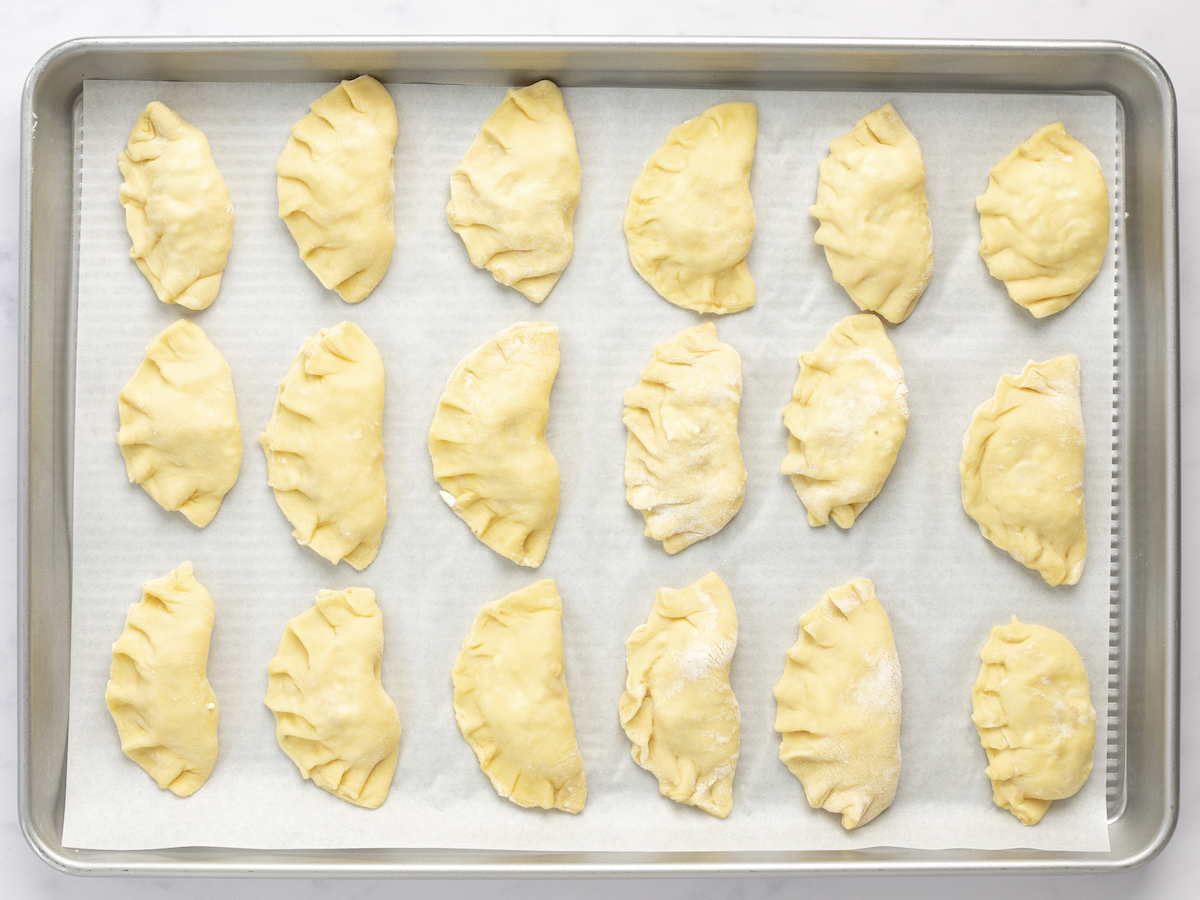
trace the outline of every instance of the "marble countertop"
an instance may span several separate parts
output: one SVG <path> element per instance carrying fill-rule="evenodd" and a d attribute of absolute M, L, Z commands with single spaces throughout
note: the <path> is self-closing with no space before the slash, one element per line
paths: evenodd
<path fill-rule="evenodd" d="M 1200 717 L 1195 716 L 1200 680 L 1200 657 L 1190 653 L 1200 642 L 1200 620 L 1186 613 L 1200 574 L 1200 528 L 1195 506 L 1200 460 L 1200 357 L 1187 351 L 1200 337 L 1200 318 L 1192 303 L 1200 273 L 1200 59 L 1195 49 L 1192 0 L 1011 0 L 1003 4 L 972 4 L 941 0 L 862 0 L 853 4 L 719 0 L 615 0 L 597 4 L 472 0 L 448 4 L 368 0 L 343 5 L 307 0 L 210 0 L 198 5 L 164 0 L 45 0 L 39 3 L 2 3 L 0 27 L 10 47 L 0 60 L 0 207 L 10 211 L 0 222 L 0 359 L 8 360 L 9 376 L 0 380 L 0 597 L 0 619 L 11 623 L 0 639 L 0 655 L 11 661 L 0 673 L 0 744 L 0 862 L 6 898 L 133 898 L 169 895 L 184 900 L 220 893 L 231 900 L 261 896 L 268 886 L 262 881 L 79 879 L 51 870 L 27 846 L 17 820 L 16 769 L 16 680 L 17 304 L 20 96 L 25 77 L 40 56 L 58 42 L 84 36 L 233 35 L 654 35 L 1118 40 L 1138 45 L 1159 60 L 1174 82 L 1179 108 L 1179 186 L 1181 289 L 1183 561 L 1182 769 L 1179 824 L 1172 841 L 1158 859 L 1131 873 L 1112 876 L 781 880 L 556 881 L 288 882 L 285 889 L 297 900 L 322 897 L 380 898 L 402 892 L 453 900 L 477 896 L 534 898 L 556 896 L 566 889 L 582 900 L 620 894 L 629 900 L 695 897 L 768 898 L 810 889 L 848 898 L 885 896 L 897 898 L 1010 897 L 1172 898 L 1193 896 L 1200 871 L 1200 781 L 1190 763 L 1200 752 Z"/>

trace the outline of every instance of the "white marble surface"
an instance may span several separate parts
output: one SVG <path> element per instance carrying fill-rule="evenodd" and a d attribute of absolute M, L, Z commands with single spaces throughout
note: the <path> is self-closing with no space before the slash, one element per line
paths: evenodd
<path fill-rule="evenodd" d="M 1160 60 L 1174 81 L 1179 104 L 1183 447 L 1183 770 L 1179 827 L 1162 856 L 1135 872 L 1120 876 L 909 879 L 766 880 L 585 882 L 519 881 L 356 882 L 294 881 L 286 887 L 296 898 L 394 896 L 398 890 L 450 899 L 485 893 L 494 897 L 549 897 L 568 889 L 583 899 L 621 893 L 629 898 L 694 896 L 767 897 L 807 889 L 860 898 L 885 893 L 896 897 L 949 898 L 965 894 L 997 899 L 1017 892 L 1039 897 L 1071 896 L 1172 898 L 1194 896 L 1200 845 L 1200 780 L 1187 765 L 1200 751 L 1200 728 L 1194 715 L 1200 667 L 1189 653 L 1200 638 L 1200 624 L 1185 612 L 1200 573 L 1198 521 L 1192 508 L 1200 453 L 1200 359 L 1187 351 L 1200 336 L 1200 318 L 1190 304 L 1197 285 L 1200 164 L 1200 60 L 1194 51 L 1193 0 L 1011 0 L 1003 4 L 956 3 L 951 0 L 861 0 L 856 4 L 748 3 L 743 0 L 624 0 L 592 4 L 471 0 L 450 4 L 364 0 L 351 4 L 290 0 L 207 0 L 202 5 L 164 0 L 44 0 L 38 3 L 0 2 L 0 31 L 8 40 L 0 65 L 0 205 L 9 212 L 0 222 L 0 359 L 9 360 L 7 377 L 0 379 L 0 548 L 0 616 L 12 624 L 0 641 L 0 655 L 15 662 L 17 221 L 20 93 L 26 75 L 41 54 L 59 42 L 79 36 L 312 34 L 749 35 L 828 37 L 1115 39 L 1139 45 Z M 27 847 L 16 819 L 16 670 L 11 661 L 0 679 L 0 761 L 0 866 L 3 897 L 151 897 L 168 893 L 182 900 L 220 892 L 231 900 L 262 896 L 270 885 L 255 881 L 76 879 L 50 869 Z"/>

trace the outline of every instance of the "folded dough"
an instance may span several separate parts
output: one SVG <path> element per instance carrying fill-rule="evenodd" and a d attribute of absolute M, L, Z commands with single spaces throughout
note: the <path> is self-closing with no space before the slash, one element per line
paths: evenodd
<path fill-rule="evenodd" d="M 344 301 L 355 303 L 365 299 L 378 284 L 388 268 L 395 241 L 393 213 L 394 192 L 393 161 L 397 130 L 396 108 L 386 88 L 369 75 L 341 83 L 311 104 L 311 111 L 296 124 L 276 164 L 279 212 L 298 246 L 301 258 L 326 288 L 336 290 Z"/>
<path fill-rule="evenodd" d="M 198 326 L 182 318 L 163 330 L 148 346 L 144 360 L 120 392 L 118 402 L 121 427 L 117 435 L 130 483 L 139 483 L 163 509 L 180 511 L 194 524 L 202 528 L 215 517 L 223 498 L 238 478 L 243 451 L 231 375 L 226 361 Z"/>
<path fill-rule="evenodd" d="M 564 672 L 561 623 L 562 605 L 554 580 L 542 580 L 481 608 L 455 662 L 452 674 L 455 718 L 462 733 L 498 794 L 523 807 L 555 808 L 580 813 L 586 801 L 586 777 L 576 741 Z"/>
<path fill-rule="evenodd" d="M 755 288 L 745 260 L 756 228 L 749 181 L 757 134 L 757 109 L 753 103 L 724 103 L 674 128 L 661 148 L 651 156 L 633 186 L 623 222 L 632 265 L 659 294 L 672 303 L 695 311 L 722 314 L 740 311 L 755 303 Z"/>
<path fill-rule="evenodd" d="M 205 135 L 159 101 L 146 105 L 129 136 L 127 147 L 117 158 L 123 180 L 118 193 L 125 211 L 127 228 L 133 244 L 129 253 L 161 301 L 199 310 L 208 307 L 216 297 L 231 246 L 234 217 L 229 190 L 214 161 Z"/>
<path fill-rule="evenodd" d="M 435 479 L 440 483 L 442 499 L 485 545 L 522 566 L 538 567 L 544 558 L 558 511 L 560 483 L 558 465 L 545 440 L 550 393 L 559 365 L 558 326 L 544 322 L 522 322 L 505 329 L 467 356 L 450 375 L 428 434 Z"/>
<path fill-rule="evenodd" d="M 631 742 L 634 761 L 657 777 L 661 793 L 673 800 L 698 807 L 724 819 L 732 809 L 732 783 L 738 759 L 740 710 L 729 684 L 729 670 L 737 639 L 737 621 L 733 601 L 724 582 L 712 571 L 683 590 L 659 589 L 648 622 L 634 630 L 627 643 L 627 683 L 619 702 L 620 721 Z"/>
<path fill-rule="evenodd" d="M 878 495 L 894 464 L 906 432 L 908 417 L 907 390 L 896 352 L 878 318 L 870 314 L 856 314 L 836 324 L 815 351 L 799 356 L 800 373 L 793 391 L 793 399 L 782 412 L 789 434 L 787 455 L 781 467 L 782 473 L 790 475 L 794 488 L 807 509 L 809 526 L 825 525 L 831 517 L 842 529 L 851 527 L 862 510 Z"/>
<path fill-rule="evenodd" d="M 1060 121 L 1042 128 L 991 169 L 987 191 L 976 199 L 982 237 L 980 253 L 993 277 L 1003 280 L 1010 297 L 1038 318 L 1060 311 L 1072 303 L 1098 274 L 1105 255 L 1110 231 L 1108 190 L 1099 163 L 1091 151 L 1067 133 Z"/>
<path fill-rule="evenodd" d="M 847 831 L 866 824 L 888 807 L 895 797 L 900 771 L 901 672 L 888 617 L 876 597 L 872 581 L 861 577 L 827 592 L 815 607 L 801 617 L 799 639 L 788 652 L 783 675 L 773 692 L 778 705 L 774 729 L 781 733 L 780 758 L 803 784 L 810 806 L 842 814 L 842 825 Z"/>
<path fill-rule="evenodd" d="M 215 764 L 217 753 L 218 712 L 215 695 L 205 675 L 215 610 L 209 593 L 194 577 L 191 562 L 184 562 L 167 576 L 144 583 L 142 601 L 130 607 L 123 632 L 113 646 L 111 672 L 104 699 L 120 734 L 122 750 L 154 779 L 158 786 L 184 798 L 203 786 Z"/>
<path fill-rule="evenodd" d="M 343 322 L 308 339 L 281 382 L 270 421 L 260 440 L 267 460 L 268 482 L 283 513 L 294 527 L 293 537 L 334 564 L 345 558 L 358 571 L 368 566 L 377 554 L 387 516 L 381 421 L 384 402 L 384 369 L 378 350 L 356 324 Z"/>
<path fill-rule="evenodd" d="M 363 808 L 378 808 L 387 797 L 397 763 L 400 725 L 395 705 L 382 686 L 381 673 L 383 623 L 373 590 L 349 587 L 341 591 L 321 590 L 313 607 L 291 620 L 285 629 L 276 655 L 269 664 L 269 683 L 264 702 L 275 714 L 277 743 L 299 768 L 303 777 L 343 799 Z"/>
<path fill-rule="evenodd" d="M 992 782 L 994 803 L 1011 812 L 1024 826 L 1038 823 L 1053 800 L 1070 797 L 1082 787 L 1091 772 L 1095 739 L 1095 712 L 1091 703 L 1088 676 L 1078 652 L 1064 635 L 1043 626 L 1023 624 L 1014 615 L 1010 624 L 993 628 L 981 652 L 983 664 L 972 692 L 973 720 L 988 758 L 987 775 Z"/>
<path fill-rule="evenodd" d="M 932 239 L 925 188 L 925 171 L 920 147 L 890 103 L 860 119 L 851 131 L 830 143 L 830 155 L 821 161 L 816 203 L 808 211 L 821 222 L 813 239 L 823 247 L 835 281 L 842 285 L 860 309 L 876 311 L 890 322 L 899 323 L 910 315 L 926 287 L 932 271 Z"/>
<path fill-rule="evenodd" d="M 964 510 L 978 523 L 983 536 L 1027 567 L 1038 571 L 1049 585 L 1076 584 L 1082 575 L 1087 545 L 1083 498 L 1084 441 L 1078 359 L 1073 353 L 1039 364 L 1029 361 L 1020 376 L 1003 375 L 993 398 L 978 406 L 964 438 L 960 469 Z"/>
<path fill-rule="evenodd" d="M 665 550 L 672 554 L 720 530 L 741 508 L 746 478 L 737 429 L 742 386 L 741 358 L 731 346 L 718 341 L 715 325 L 711 322 L 683 330 L 667 342 L 655 346 L 654 357 L 642 373 L 640 382 L 625 393 L 624 422 L 628 429 L 625 464 L 626 500 L 645 515 L 645 535 L 662 542 Z"/>
<path fill-rule="evenodd" d="M 580 194 L 580 168 L 573 128 L 565 110 L 561 92 L 551 81 L 543 80 L 522 89 L 510 89 L 502 103 L 487 120 L 452 175 L 447 213 L 448 223 L 462 237 L 473 265 L 490 270 L 497 281 L 516 289 L 536 304 L 545 300 L 570 260 L 573 246 L 572 222 Z"/>

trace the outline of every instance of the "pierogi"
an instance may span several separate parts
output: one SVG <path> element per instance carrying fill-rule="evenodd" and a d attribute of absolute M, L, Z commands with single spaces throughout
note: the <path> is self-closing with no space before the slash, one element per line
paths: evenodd
<path fill-rule="evenodd" d="M 205 784 L 215 764 L 217 754 L 218 707 L 207 677 L 207 662 L 215 613 L 213 602 L 207 590 L 195 579 L 191 563 L 186 561 L 168 575 L 145 583 L 141 602 L 130 607 L 124 630 L 113 647 L 110 677 L 104 697 L 120 735 L 122 751 L 152 777 L 158 785 L 181 797 L 189 796 Z"/>
<path fill-rule="evenodd" d="M 545 322 L 522 322 L 505 329 L 467 356 L 452 373 L 441 397 L 429 433 L 429 450 L 443 500 L 485 545 L 522 566 L 537 567 L 544 558 L 558 512 L 560 481 L 558 466 L 545 438 L 551 389 L 559 366 L 558 326 Z"/>
<path fill-rule="evenodd" d="M 130 134 L 127 147 L 117 158 L 123 181 L 118 192 L 132 244 L 130 255 L 161 301 L 196 310 L 206 309 L 216 298 L 232 244 L 234 216 L 230 192 L 215 163 L 206 135 L 159 101 L 146 105 Z"/>
<path fill-rule="evenodd" d="M 396 768 L 401 728 L 396 707 L 382 686 L 383 621 L 373 590 L 351 587 L 341 591 L 321 590 L 313 606 L 290 621 L 285 629 L 275 657 L 270 661 L 268 689 L 263 703 L 275 713 L 277 741 L 305 779 L 359 807 L 378 808 L 387 797 Z"/>
<path fill-rule="evenodd" d="M 893 323 L 904 321 L 912 312 L 928 284 L 933 269 L 932 236 L 925 186 L 925 170 L 919 145 L 890 103 L 860 119 L 851 131 L 830 143 L 830 155 L 821 161 L 816 203 L 808 211 L 821 222 L 813 239 L 823 247 L 835 281 L 843 286 L 860 309 L 874 311 Z"/>
<path fill-rule="evenodd" d="M 498 794 L 523 807 L 555 808 L 574 813 L 582 811 L 586 798 L 586 780 L 582 759 L 578 752 L 565 677 L 561 623 L 562 603 L 554 581 L 545 579 L 481 607 L 453 667 L 455 717 L 460 730 Z"/>
<path fill-rule="evenodd" d="M 627 683 L 619 702 L 620 721 L 632 745 L 631 752 L 636 763 L 657 777 L 661 794 L 677 802 L 695 806 L 722 819 L 732 810 L 732 784 L 740 750 L 740 710 L 729 683 L 730 667 L 737 640 L 737 617 L 732 598 L 723 581 L 712 571 L 682 591 L 664 587 L 658 591 L 648 621 L 634 630 L 627 642 Z"/>
<path fill-rule="evenodd" d="M 849 831 L 871 821 L 893 802 L 900 774 L 901 671 L 888 617 L 876 598 L 872 581 L 861 577 L 827 592 L 815 607 L 801 617 L 799 639 L 788 652 L 782 677 L 773 692 L 778 705 L 774 729 L 781 733 L 780 758 L 802 783 L 810 806 L 842 814 L 842 827 Z"/>
<path fill-rule="evenodd" d="M 667 301 L 698 312 L 726 314 L 743 310 L 755 303 L 755 288 L 746 260 L 756 226 L 749 182 L 757 134 L 757 109 L 753 103 L 723 103 L 673 129 L 663 146 L 650 157 L 632 188 L 623 223 L 633 268 Z"/>
<path fill-rule="evenodd" d="M 793 399 L 782 413 L 788 432 L 788 451 L 780 470 L 791 477 L 793 487 L 806 508 L 809 526 L 824 526 L 831 517 L 842 529 L 851 527 L 862 510 L 878 495 L 892 469 L 905 436 L 909 417 L 908 394 L 897 354 L 877 316 L 867 313 L 848 317 L 833 327 L 816 350 L 799 356 L 800 373 L 793 390 Z"/>
<path fill-rule="evenodd" d="M 346 321 L 308 339 L 280 384 L 271 419 L 260 440 L 267 461 L 268 479 L 278 505 L 294 528 L 292 537 L 334 564 L 344 559 L 358 571 L 369 565 L 377 555 L 387 517 L 386 488 L 383 466 L 382 415 L 384 403 L 384 368 L 377 348 L 357 325 Z"/>
<path fill-rule="evenodd" d="M 182 318 L 163 330 L 147 347 L 145 358 L 118 396 L 120 427 L 117 437 L 130 483 L 139 483 L 163 509 L 180 511 L 195 525 L 202 528 L 212 521 L 238 476 L 243 454 L 242 440 L 230 370 L 224 358 L 198 326 Z"/>
<path fill-rule="evenodd" d="M 396 108 L 386 88 L 368 74 L 338 85 L 311 104 L 310 112 L 297 122 L 276 164 L 279 213 L 296 243 L 301 258 L 326 289 L 336 290 L 345 302 L 355 303 L 367 298 L 386 273 L 395 244 L 393 158 L 398 129 Z"/>
<path fill-rule="evenodd" d="M 522 89 L 510 89 L 502 103 L 486 121 L 451 177 L 447 220 L 463 241 L 474 266 L 488 269 L 499 283 L 514 287 L 535 304 L 546 300 L 573 254 L 572 222 L 580 194 L 580 165 L 572 126 L 565 109 L 561 92 L 551 81 L 543 80 Z"/>
<path fill-rule="evenodd" d="M 707 323 L 680 331 L 671 340 L 655 346 L 653 359 L 642 373 L 639 383 L 625 393 L 624 422 L 628 429 L 625 463 L 626 500 L 645 517 L 645 535 L 661 542 L 671 555 L 723 528 L 742 506 L 746 477 L 738 434 L 738 414 L 742 389 L 741 358 L 731 346 L 718 341 L 715 324 Z"/>
<path fill-rule="evenodd" d="M 1039 318 L 1065 309 L 1083 292 L 1099 272 L 1106 252 L 1110 229 L 1108 188 L 1095 154 L 1069 134 L 1061 121 L 1042 128 L 991 169 L 987 191 L 976 199 L 982 237 L 979 251 L 992 276 L 1003 281 L 1010 298 Z"/>
<path fill-rule="evenodd" d="M 1049 585 L 1076 584 L 1082 575 L 1087 546 L 1083 491 L 1084 436 L 1080 395 L 1080 373 L 1078 357 L 1071 354 L 1040 363 L 1028 362 L 1020 376 L 1003 375 L 993 398 L 978 406 L 964 439 L 960 467 L 963 506 L 985 537 L 1023 565 L 1039 572 Z"/>

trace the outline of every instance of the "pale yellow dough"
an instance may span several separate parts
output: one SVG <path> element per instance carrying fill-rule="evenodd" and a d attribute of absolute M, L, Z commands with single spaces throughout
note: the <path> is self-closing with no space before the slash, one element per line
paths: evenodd
<path fill-rule="evenodd" d="M 894 324 L 909 317 L 927 285 L 932 271 L 932 238 L 925 187 L 925 170 L 919 145 L 890 103 L 860 119 L 851 131 L 830 143 L 830 155 L 821 161 L 816 203 L 808 211 L 821 222 L 813 239 L 823 247 L 835 281 L 842 285 L 860 309 L 875 311 Z"/>
<path fill-rule="evenodd" d="M 1054 630 L 1042 626 L 1023 624 L 1014 615 L 1010 624 L 993 628 L 981 652 L 983 663 L 972 693 L 973 720 L 988 758 L 987 775 L 992 782 L 994 803 L 1010 812 L 1025 826 L 1038 823 L 1053 800 L 1070 797 L 1082 787 L 1091 772 L 1095 739 L 1095 712 L 1091 702 L 1088 677 L 1080 656 L 1068 639 Z"/>
<path fill-rule="evenodd" d="M 289 621 L 275 656 L 269 664 L 269 683 L 264 702 L 275 714 L 277 742 L 299 768 L 303 777 L 339 797 L 363 808 L 378 808 L 387 797 L 396 767 L 401 728 L 395 705 L 382 686 L 383 621 L 373 590 L 351 587 L 341 591 L 321 590 L 313 607 Z"/>
<path fill-rule="evenodd" d="M 803 784 L 810 806 L 841 814 L 843 828 L 850 830 L 866 824 L 888 807 L 894 799 L 900 773 L 901 672 L 888 617 L 876 597 L 872 581 L 861 577 L 827 592 L 814 608 L 801 617 L 799 639 L 788 652 L 783 675 L 773 692 L 778 705 L 774 729 L 781 733 L 780 758 Z"/>
<path fill-rule="evenodd" d="M 1080 398 L 1079 361 L 1073 353 L 1040 364 L 1030 361 L 1019 376 L 1005 375 L 1000 380 L 993 398 L 978 406 L 964 440 L 960 468 L 963 506 L 987 539 L 1027 567 L 1038 571 L 1049 585 L 1076 584 L 1082 574 L 1086 553 L 1083 489 L 1084 436 Z"/>
<path fill-rule="evenodd" d="M 344 559 L 359 571 L 372 563 L 378 551 L 387 514 L 381 421 L 384 403 L 384 368 L 379 352 L 369 338 L 354 323 L 344 322 L 308 339 L 280 384 L 271 419 L 260 439 L 267 461 L 268 479 L 278 505 L 294 528 L 294 538 L 334 564 Z"/>
<path fill-rule="evenodd" d="M 707 323 L 680 331 L 671 340 L 655 346 L 654 357 L 642 373 L 640 382 L 625 393 L 624 422 L 628 429 L 625 463 L 626 500 L 644 515 L 646 536 L 663 543 L 664 550 L 672 554 L 719 531 L 741 508 L 746 478 L 737 429 L 742 386 L 741 358 L 731 346 L 718 341 L 715 324 Z"/>
<path fill-rule="evenodd" d="M 573 254 L 572 222 L 580 194 L 580 168 L 573 128 L 564 108 L 562 94 L 552 82 L 544 80 L 522 89 L 511 89 L 494 113 L 488 118 L 451 177 L 447 216 L 450 226 L 462 237 L 473 265 L 490 270 L 498 282 L 513 287 L 536 304 L 547 298 Z"/>
<path fill-rule="evenodd" d="M 664 587 L 658 591 L 647 623 L 634 630 L 627 643 L 627 683 L 619 702 L 620 721 L 631 742 L 634 761 L 657 777 L 661 793 L 673 800 L 698 807 L 724 819 L 732 809 L 732 784 L 739 754 L 740 710 L 729 684 L 729 671 L 737 640 L 737 619 L 732 597 L 722 580 L 712 571 L 682 591 Z"/>
<path fill-rule="evenodd" d="M 498 794 L 521 806 L 580 812 L 586 801 L 586 777 L 576 741 L 565 678 L 561 627 L 562 603 L 553 580 L 542 580 L 481 608 L 455 662 L 452 674 L 455 718 L 462 733 Z"/>
<path fill-rule="evenodd" d="M 211 774 L 217 755 L 218 707 L 206 671 L 215 608 L 207 590 L 196 581 L 190 562 L 184 562 L 167 576 L 144 583 L 142 601 L 130 607 L 123 632 L 113 646 L 111 672 L 104 699 L 120 734 L 122 750 L 154 779 L 158 786 L 185 798 L 200 788 Z"/>
<path fill-rule="evenodd" d="M 558 511 L 560 483 L 559 468 L 545 440 L 550 394 L 559 365 L 558 326 L 544 322 L 520 322 L 504 330 L 467 356 L 451 374 L 440 400 L 429 434 L 429 445 L 435 477 L 440 484 L 444 501 L 485 545 L 522 566 L 538 567 L 545 555 Z"/>
<path fill-rule="evenodd" d="M 987 191 L 976 199 L 982 237 L 980 253 L 992 276 L 1003 281 L 1010 297 L 1038 318 L 1060 311 L 1072 303 L 1097 275 L 1104 259 L 1110 232 L 1108 190 L 1098 160 L 1087 147 L 1072 138 L 1060 121 L 1042 128 L 991 169 Z"/>
<path fill-rule="evenodd" d="M 196 310 L 206 309 L 217 296 L 231 246 L 234 217 L 230 192 L 214 161 L 205 135 L 159 101 L 146 105 L 129 136 L 127 147 L 117 158 L 123 180 L 118 195 L 125 211 L 127 229 L 132 241 L 131 256 L 161 301 Z"/>
<path fill-rule="evenodd" d="M 632 265 L 659 294 L 672 303 L 700 312 L 725 314 L 743 310 L 755 303 L 755 288 L 746 261 L 756 225 L 749 184 L 757 133 L 757 110 L 753 103 L 724 103 L 716 106 L 674 128 L 661 148 L 651 156 L 633 186 L 623 222 Z"/>
<path fill-rule="evenodd" d="M 140 484 L 164 509 L 181 511 L 195 526 L 204 527 L 215 517 L 223 498 L 238 478 L 243 451 L 231 375 L 226 361 L 198 326 L 182 318 L 166 328 L 147 347 L 144 360 L 120 392 L 118 400 L 120 427 L 117 438 L 130 482 Z"/>
<path fill-rule="evenodd" d="M 388 268 L 395 242 L 393 161 L 397 130 L 396 108 L 386 88 L 369 75 L 341 83 L 311 104 L 311 111 L 297 123 L 276 164 L 279 211 L 298 246 L 300 257 L 326 288 L 335 290 L 347 302 L 355 303 L 365 299 L 378 284 Z"/>
<path fill-rule="evenodd" d="M 894 464 L 906 432 L 908 417 L 907 391 L 897 354 L 877 316 L 863 313 L 848 317 L 833 327 L 816 350 L 799 357 L 800 374 L 793 390 L 793 399 L 782 413 L 789 433 L 788 452 L 780 471 L 791 476 L 793 486 L 806 508 L 809 526 L 821 526 L 831 518 L 842 528 L 850 528 L 864 508 L 878 495 Z"/>

